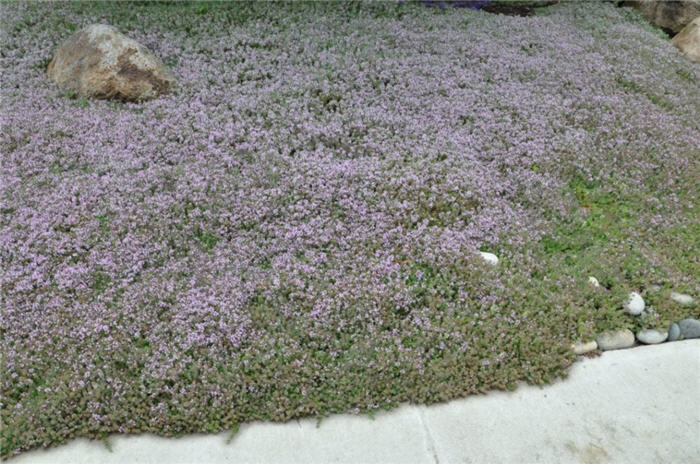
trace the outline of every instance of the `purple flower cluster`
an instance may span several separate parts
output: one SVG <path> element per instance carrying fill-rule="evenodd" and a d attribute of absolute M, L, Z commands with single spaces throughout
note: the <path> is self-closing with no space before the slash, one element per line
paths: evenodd
<path fill-rule="evenodd" d="M 75 437 L 147 431 L 168 435 L 198 431 L 217 431 L 243 421 L 386 407 L 401 401 L 439 401 L 490 388 L 510 388 L 518 381 L 545 382 L 562 373 L 572 360 L 567 344 L 599 324 L 631 324 L 618 315 L 617 293 L 660 281 L 665 287 L 696 294 L 697 257 L 692 257 L 692 236 L 697 237 L 697 163 L 700 113 L 696 68 L 634 16 L 609 5 L 561 4 L 544 15 L 518 19 L 459 8 L 440 13 L 414 5 L 395 5 L 400 15 L 377 14 L 371 5 L 354 10 L 314 4 L 284 6 L 221 4 L 199 11 L 188 5 L 56 4 L 2 3 L 0 50 L 0 293 L 2 457 Z M 94 22 L 107 22 L 149 47 L 179 75 L 175 94 L 140 104 L 71 99 L 48 81 L 43 70 L 54 49 L 74 31 Z M 584 282 L 591 271 L 611 290 L 592 297 Z M 482 263 L 477 250 L 495 252 L 503 261 L 496 269 Z M 659 323 L 675 313 L 650 297 Z"/>

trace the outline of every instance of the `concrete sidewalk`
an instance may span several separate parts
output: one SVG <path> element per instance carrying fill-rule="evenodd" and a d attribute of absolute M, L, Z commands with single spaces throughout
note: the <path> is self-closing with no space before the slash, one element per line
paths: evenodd
<path fill-rule="evenodd" d="M 603 353 L 600 358 L 582 360 L 572 368 L 569 378 L 544 388 L 521 386 L 514 392 L 495 392 L 429 407 L 406 405 L 375 417 L 341 415 L 324 420 L 317 429 L 315 419 L 293 421 L 285 424 L 253 423 L 244 425 L 229 446 L 225 444 L 227 434 L 190 436 L 178 439 L 167 439 L 146 435 L 110 438 L 114 451 L 110 453 L 102 443 L 78 440 L 54 449 L 29 452 L 11 460 L 12 464 L 149 463 L 439 463 L 635 463 L 700 463 L 700 339 Z"/>

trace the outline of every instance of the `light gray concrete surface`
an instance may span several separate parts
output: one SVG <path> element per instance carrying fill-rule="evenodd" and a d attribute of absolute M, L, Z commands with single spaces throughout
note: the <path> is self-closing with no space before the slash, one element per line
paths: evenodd
<path fill-rule="evenodd" d="M 700 463 L 700 339 L 603 353 L 600 358 L 583 360 L 572 367 L 569 378 L 544 388 L 521 386 L 514 392 L 494 392 L 429 407 L 405 405 L 391 412 L 378 414 L 373 420 L 366 416 L 338 415 L 325 420 L 317 428 L 315 419 L 293 421 L 285 424 L 255 423 L 244 425 L 229 446 L 225 444 L 227 434 L 190 436 L 178 439 L 167 439 L 148 435 L 111 437 L 114 452 L 109 452 L 102 443 L 79 439 L 59 448 L 29 452 L 8 461 L 13 464 L 45 464 L 122 463 L 126 464 L 227 463 L 485 463 Z"/>

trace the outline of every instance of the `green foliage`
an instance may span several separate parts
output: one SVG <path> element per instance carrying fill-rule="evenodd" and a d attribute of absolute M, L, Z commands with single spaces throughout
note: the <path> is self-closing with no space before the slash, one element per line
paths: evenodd
<path fill-rule="evenodd" d="M 210 251 L 213 249 L 220 239 L 218 236 L 211 232 L 207 231 L 200 230 L 196 233 L 195 237 L 197 240 L 206 251 Z"/>
<path fill-rule="evenodd" d="M 98 295 L 104 292 L 110 285 L 111 281 L 111 277 L 106 273 L 101 271 L 97 271 L 93 273 L 92 284 L 92 289 L 95 295 Z"/>

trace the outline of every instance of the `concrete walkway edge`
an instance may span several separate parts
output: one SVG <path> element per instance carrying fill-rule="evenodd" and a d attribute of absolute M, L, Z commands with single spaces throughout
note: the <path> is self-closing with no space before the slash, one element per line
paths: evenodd
<path fill-rule="evenodd" d="M 242 463 L 479 463 L 681 463 L 700 462 L 700 339 L 602 353 L 599 358 L 582 360 L 573 366 L 567 379 L 543 388 L 522 385 L 514 392 L 493 392 L 432 406 L 406 405 L 371 418 L 364 416 L 340 415 L 325 419 L 318 428 L 314 419 L 277 423 L 244 424 L 230 445 L 225 444 L 227 434 L 190 436 L 174 439 L 145 435 L 112 437 L 113 452 L 109 452 L 102 443 L 79 439 L 61 447 L 25 453 L 8 461 L 14 464 L 69 464 Z"/>

